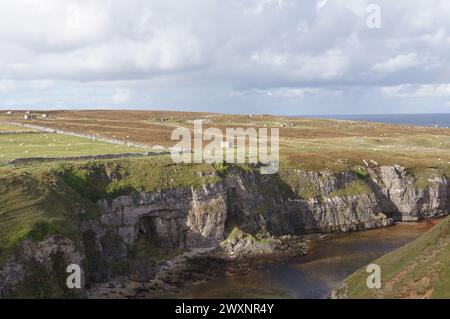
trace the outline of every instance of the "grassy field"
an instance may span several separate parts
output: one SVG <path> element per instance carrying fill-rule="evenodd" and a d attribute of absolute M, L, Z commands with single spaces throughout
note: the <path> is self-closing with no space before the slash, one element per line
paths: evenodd
<path fill-rule="evenodd" d="M 8 125 L 0 124 L 0 132 L 12 132 L 29 131 L 36 131 L 33 129 L 24 127 L 16 125 Z"/>
<path fill-rule="evenodd" d="M 178 127 L 193 128 L 192 121 L 196 119 L 205 119 L 204 129 L 211 127 L 220 128 L 224 133 L 226 128 L 249 127 L 264 128 L 277 127 L 280 131 L 281 166 L 315 170 L 329 169 L 339 171 L 363 164 L 363 160 L 372 160 L 380 165 L 398 164 L 411 168 L 450 167 L 450 129 L 442 129 L 360 122 L 314 119 L 289 118 L 264 115 L 246 116 L 199 113 L 153 111 L 101 111 L 59 111 L 47 112 L 50 118 L 37 118 L 31 121 L 24 121 L 20 112 L 10 115 L 0 114 L 0 121 L 13 120 L 19 122 L 39 125 L 123 140 L 128 140 L 151 145 L 173 146 L 176 142 L 170 140 L 171 132 Z"/>
<path fill-rule="evenodd" d="M 416 240 L 372 262 L 378 264 L 381 268 L 382 285 L 381 289 L 368 289 L 366 285 L 366 280 L 368 275 L 364 269 L 362 269 L 351 276 L 344 281 L 344 285 L 337 289 L 341 292 L 347 291 L 348 298 L 450 298 L 450 270 L 449 266 L 450 262 L 450 216 Z"/>
<path fill-rule="evenodd" d="M 142 149 L 123 146 L 82 138 L 59 134 L 39 133 L 32 133 L 28 134 L 0 134 L 0 164 L 18 158 L 41 157 L 67 157 L 91 155 L 106 154 L 116 154 L 132 152 L 142 152 Z"/>

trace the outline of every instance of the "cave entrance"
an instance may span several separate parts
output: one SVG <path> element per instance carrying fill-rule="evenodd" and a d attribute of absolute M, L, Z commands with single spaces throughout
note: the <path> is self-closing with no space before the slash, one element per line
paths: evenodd
<path fill-rule="evenodd" d="M 138 235 L 138 238 L 143 238 L 154 246 L 162 248 L 181 248 L 185 246 L 186 238 L 186 218 L 173 212 L 158 211 L 158 213 L 147 216 L 144 216 L 140 218 L 136 226 Z"/>

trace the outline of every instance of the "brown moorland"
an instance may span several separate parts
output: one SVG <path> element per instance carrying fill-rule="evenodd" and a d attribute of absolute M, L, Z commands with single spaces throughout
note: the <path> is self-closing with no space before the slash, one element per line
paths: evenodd
<path fill-rule="evenodd" d="M 364 164 L 364 160 L 371 165 L 398 164 L 411 168 L 421 168 L 432 167 L 445 168 L 450 167 L 450 129 L 348 121 L 304 118 L 291 118 L 267 115 L 231 115 L 208 113 L 157 111 L 109 110 L 83 110 L 79 111 L 34 111 L 36 117 L 31 120 L 24 120 L 22 111 L 16 111 L 12 114 L 0 113 L 0 122 L 14 122 L 38 125 L 46 127 L 87 134 L 94 134 L 98 136 L 153 145 L 172 146 L 177 142 L 170 140 L 172 131 L 179 126 L 193 129 L 192 121 L 196 119 L 204 119 L 204 129 L 215 126 L 225 132 L 226 128 L 250 127 L 261 128 L 279 128 L 280 134 L 281 166 L 307 169 L 324 169 L 341 170 Z M 42 113 L 48 114 L 48 118 L 41 118 Z"/>

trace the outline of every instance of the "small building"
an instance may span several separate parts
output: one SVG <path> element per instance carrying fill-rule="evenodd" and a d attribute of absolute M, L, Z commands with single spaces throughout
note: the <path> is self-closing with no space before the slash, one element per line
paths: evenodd
<path fill-rule="evenodd" d="M 36 116 L 31 114 L 25 114 L 24 117 L 25 120 L 34 120 L 32 119 L 36 118 Z"/>
<path fill-rule="evenodd" d="M 12 113 L 12 111 L 8 111 L 5 113 L 11 115 Z"/>
<path fill-rule="evenodd" d="M 30 114 L 30 111 L 26 111 L 25 114 Z"/>
<path fill-rule="evenodd" d="M 48 114 L 45 113 L 41 115 L 41 118 L 48 118 Z"/>

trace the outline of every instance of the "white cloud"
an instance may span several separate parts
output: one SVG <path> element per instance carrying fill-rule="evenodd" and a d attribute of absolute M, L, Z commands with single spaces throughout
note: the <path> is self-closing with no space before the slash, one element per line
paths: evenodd
<path fill-rule="evenodd" d="M 254 62 L 261 64 L 263 64 L 276 67 L 286 65 L 288 62 L 289 57 L 287 55 L 278 53 L 273 53 L 265 51 L 261 52 L 257 52 L 253 54 L 252 53 L 251 60 Z"/>
<path fill-rule="evenodd" d="M 330 50 L 321 54 L 315 55 L 310 55 L 296 54 L 292 52 L 286 53 L 281 53 L 266 51 L 258 52 L 251 55 L 251 61 L 257 64 L 276 69 L 278 68 L 283 70 L 284 77 L 296 80 L 332 79 L 343 75 L 350 63 L 349 60 L 341 50 Z"/>
<path fill-rule="evenodd" d="M 123 104 L 129 102 L 131 95 L 131 94 L 130 90 L 126 89 L 118 88 L 120 89 L 116 89 L 112 97 L 112 102 L 115 104 Z"/>
<path fill-rule="evenodd" d="M 15 82 L 11 80 L 6 79 L 4 80 L 0 80 L 0 92 L 8 92 L 14 90 L 15 86 Z"/>
<path fill-rule="evenodd" d="M 273 6 L 277 9 L 282 9 L 283 7 L 283 0 L 256 0 L 256 3 L 253 4 L 253 6 L 246 6 L 249 4 L 243 5 L 241 2 L 240 5 L 242 6 L 244 14 L 253 15 L 260 15 L 265 11 L 267 7 L 272 6 Z"/>
<path fill-rule="evenodd" d="M 321 55 L 315 56 L 307 56 L 299 58 L 299 70 L 296 72 L 300 75 L 308 79 L 331 79 L 339 77 L 343 75 L 347 69 L 350 63 L 348 58 L 345 53 L 340 50 L 330 50 L 325 52 Z"/>
<path fill-rule="evenodd" d="M 247 97 L 264 96 L 272 98 L 281 99 L 300 99 L 306 97 L 323 95 L 332 96 L 337 96 L 341 94 L 340 90 L 330 89 L 325 89 L 306 87 L 292 87 L 283 87 L 279 88 L 266 89 L 262 89 L 240 90 L 242 91 L 233 90 L 230 94 L 230 96 L 235 97 Z"/>
<path fill-rule="evenodd" d="M 402 97 L 422 97 L 420 98 L 429 97 L 433 98 L 446 97 L 450 97 L 450 84 L 425 85 L 412 85 L 408 84 L 406 85 L 392 86 L 386 87 L 382 87 L 382 93 L 389 96 Z"/>
<path fill-rule="evenodd" d="M 399 71 L 405 69 L 411 68 L 419 65 L 419 59 L 415 53 L 408 53 L 410 54 L 399 55 L 395 56 L 395 57 L 383 62 L 377 64 L 373 66 L 372 70 L 384 73 L 391 73 Z"/>
<path fill-rule="evenodd" d="M 176 105 L 180 107 L 202 105 L 208 108 L 231 90 L 265 93 L 251 95 L 271 100 L 275 97 L 317 97 L 337 87 L 345 93 L 342 97 L 355 96 L 355 87 L 365 87 L 374 99 L 393 95 L 402 96 L 416 95 L 424 99 L 434 94 L 443 95 L 450 71 L 450 19 L 450 2 L 446 0 L 435 0 L 431 6 L 428 0 L 378 0 L 382 10 L 383 28 L 375 30 L 366 27 L 367 6 L 372 0 L 232 0 L 228 1 L 208 0 L 175 1 L 159 0 L 99 1 L 77 0 L 16 0 L 0 2 L 0 90 L 2 101 L 46 102 L 55 106 L 58 102 L 94 105 L 135 103 L 162 107 Z M 352 100 L 335 107 L 349 110 Z M 133 94 L 119 94 L 115 88 L 125 88 Z M 151 82 L 152 95 L 142 87 Z M 101 96 L 93 98 L 91 92 L 101 92 Z M 317 90 L 318 94 L 313 94 L 307 90 Z M 234 101 L 227 101 L 223 104 L 232 105 Z M 48 97 L 41 97 L 44 89 Z"/>
<path fill-rule="evenodd" d="M 319 0 L 318 2 L 317 0 L 316 7 L 316 11 L 318 12 L 323 8 L 325 7 L 329 0 Z"/>

